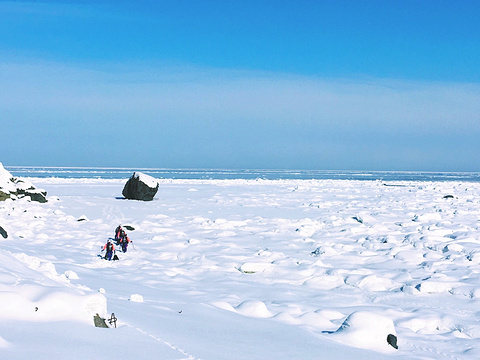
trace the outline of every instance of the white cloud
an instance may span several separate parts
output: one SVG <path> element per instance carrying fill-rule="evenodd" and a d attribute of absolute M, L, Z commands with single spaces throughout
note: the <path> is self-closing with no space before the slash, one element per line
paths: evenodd
<path fill-rule="evenodd" d="M 172 164 L 179 160 L 179 166 L 194 166 L 194 159 L 212 159 L 204 166 L 227 166 L 230 160 L 243 165 L 253 161 L 251 167 L 265 167 L 270 164 L 280 167 L 294 167 L 386 169 L 418 169 L 428 167 L 451 169 L 471 169 L 480 164 L 467 158 L 480 150 L 477 139 L 480 134 L 480 84 L 441 83 L 379 79 L 322 79 L 283 74 L 175 67 L 108 66 L 98 67 L 52 63 L 0 63 L 0 106 L 3 112 L 0 122 L 3 128 L 21 128 L 26 123 L 35 119 L 36 129 L 29 134 L 31 140 L 39 133 L 59 139 L 63 143 L 69 144 L 68 137 L 81 133 L 89 137 L 89 147 L 110 152 L 104 144 L 117 132 L 131 131 L 125 135 L 143 147 L 168 155 Z"/>
<path fill-rule="evenodd" d="M 2 63 L 0 67 L 0 100 L 2 107 L 23 112 L 47 113 L 52 110 L 67 117 L 79 112 L 91 115 L 121 117 L 135 114 L 146 121 L 171 118 L 188 121 L 201 121 L 205 119 L 221 121 L 252 120 L 280 125 L 286 123 L 323 125 L 328 129 L 342 127 L 380 128 L 395 131 L 413 129 L 424 132 L 465 131 L 478 126 L 480 110 L 480 84 L 471 84 L 418 82 L 381 79 L 356 80 L 307 78 L 285 74 L 278 74 L 197 69 L 161 68 L 118 68 L 112 71 L 51 63 L 31 64 L 14 64 Z"/>

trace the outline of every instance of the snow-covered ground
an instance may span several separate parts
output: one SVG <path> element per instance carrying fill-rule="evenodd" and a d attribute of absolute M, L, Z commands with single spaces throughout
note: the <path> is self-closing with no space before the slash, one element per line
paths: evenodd
<path fill-rule="evenodd" d="M 480 184 L 451 182 L 399 182 L 320 180 L 256 181 L 250 180 L 160 180 L 160 188 L 153 202 L 120 199 L 125 180 L 69 179 L 28 179 L 48 192 L 48 203 L 43 204 L 21 200 L 0 202 L 0 224 L 8 233 L 8 239 L 0 238 L 0 359 L 200 359 L 476 359 L 480 357 Z M 133 243 L 126 254 L 118 253 L 120 261 L 108 262 L 98 257 L 101 248 L 120 223 L 136 229 L 127 232 Z M 117 328 L 94 328 L 93 316 L 97 313 L 107 319 L 113 312 L 118 319 Z M 389 334 L 398 335 L 398 351 L 385 341 Z"/>

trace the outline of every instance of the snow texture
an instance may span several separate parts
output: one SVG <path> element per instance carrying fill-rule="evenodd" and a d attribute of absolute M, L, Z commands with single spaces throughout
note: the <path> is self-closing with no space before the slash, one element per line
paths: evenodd
<path fill-rule="evenodd" d="M 159 197 L 152 202 L 130 202 L 117 198 L 123 186 L 123 180 L 36 178 L 31 180 L 49 191 L 48 203 L 41 204 L 22 199 L 0 202 L 0 223 L 8 232 L 8 238 L 0 238 L 0 359 L 210 359 L 441 359 L 477 359 L 480 354 L 480 322 L 477 314 L 480 304 L 480 184 L 455 182 L 399 182 L 386 185 L 379 181 L 306 180 L 160 180 Z M 127 236 L 132 240 L 127 253 L 116 252 L 121 260 L 109 263 L 98 256 L 102 247 L 120 223 L 133 225 Z M 94 327 L 93 317 L 97 314 L 108 320 L 113 312 L 118 319 L 116 328 L 103 329 Z M 388 335 L 398 336 L 398 350 L 386 343 Z"/>

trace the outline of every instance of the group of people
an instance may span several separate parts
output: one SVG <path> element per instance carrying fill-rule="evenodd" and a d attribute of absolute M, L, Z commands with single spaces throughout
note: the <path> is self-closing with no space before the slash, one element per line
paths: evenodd
<path fill-rule="evenodd" d="M 126 253 L 127 251 L 128 245 L 131 241 L 121 226 L 120 224 L 115 230 L 114 240 L 117 246 L 120 246 L 123 252 Z M 108 239 L 107 243 L 103 247 L 101 252 L 105 251 L 104 259 L 109 260 L 118 260 L 114 243 L 113 243 L 112 239 Z"/>
<path fill-rule="evenodd" d="M 131 241 L 128 237 L 126 233 L 122 228 L 120 224 L 116 229 L 115 232 L 115 240 L 117 244 L 121 246 L 122 250 L 124 253 L 128 251 L 127 250 L 128 245 Z"/>

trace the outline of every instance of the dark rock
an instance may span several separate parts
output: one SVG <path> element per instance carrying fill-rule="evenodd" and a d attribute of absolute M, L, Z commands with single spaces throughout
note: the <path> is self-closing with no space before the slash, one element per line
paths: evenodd
<path fill-rule="evenodd" d="M 126 183 L 122 192 L 123 196 L 127 199 L 139 200 L 146 201 L 151 201 L 154 197 L 157 192 L 159 187 L 159 183 L 152 177 L 135 171 L 131 178 Z"/>
<path fill-rule="evenodd" d="M 446 195 L 442 197 L 444 198 L 442 199 L 452 199 L 455 197 L 452 195 Z"/>
<path fill-rule="evenodd" d="M 94 316 L 94 323 L 95 327 L 106 328 L 108 328 L 108 326 L 105 321 L 105 319 L 100 317 L 98 313 Z"/>
<path fill-rule="evenodd" d="M 46 203 L 47 201 L 46 197 L 46 193 L 45 191 L 31 190 L 26 190 L 25 193 L 26 196 L 30 196 L 31 200 L 34 201 L 42 203 Z"/>
<path fill-rule="evenodd" d="M 0 226 L 0 235 L 2 235 L 2 237 L 6 239 L 8 236 L 7 232 L 5 231 L 7 230 L 2 229 L 4 228 Z"/>
<path fill-rule="evenodd" d="M 391 334 L 390 333 L 387 337 L 387 343 L 391 345 L 393 348 L 398 349 L 397 341 L 397 337 L 395 335 Z"/>
<path fill-rule="evenodd" d="M 10 193 L 5 192 L 0 189 L 0 201 L 3 201 L 10 198 Z"/>
<path fill-rule="evenodd" d="M 355 220 L 361 224 L 363 224 L 363 220 L 362 218 L 358 216 L 351 217 L 353 218 L 351 219 Z"/>
<path fill-rule="evenodd" d="M 46 195 L 46 191 L 38 189 L 32 184 L 28 180 L 24 180 L 13 177 L 3 166 L 0 162 L 0 201 L 5 201 L 3 200 L 10 199 L 14 200 L 29 196 L 32 201 L 36 201 L 42 203 L 47 202 Z"/>

